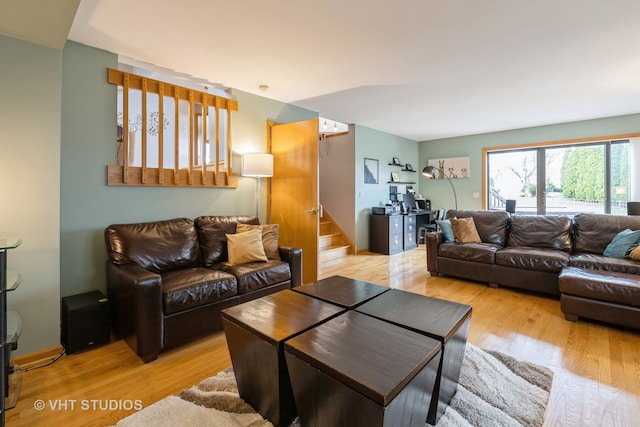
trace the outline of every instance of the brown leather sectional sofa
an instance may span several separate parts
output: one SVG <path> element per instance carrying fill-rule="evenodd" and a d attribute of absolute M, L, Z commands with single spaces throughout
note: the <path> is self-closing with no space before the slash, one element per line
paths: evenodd
<path fill-rule="evenodd" d="M 579 316 L 640 329 L 640 262 L 629 259 L 605 257 L 603 253 L 610 241 L 624 229 L 640 230 L 640 216 L 622 216 L 599 214 L 578 214 L 572 218 L 565 216 L 511 216 L 503 211 L 474 211 L 452 210 L 447 213 L 447 218 L 473 218 L 482 243 L 446 243 L 441 232 L 428 234 L 426 241 L 427 266 L 431 275 L 445 275 L 488 283 L 492 287 L 503 286 L 525 289 L 552 295 L 560 295 L 561 308 L 567 319 L 576 321 Z"/>
<path fill-rule="evenodd" d="M 145 223 L 109 225 L 105 230 L 105 239 L 109 258 L 107 262 L 107 289 L 112 311 L 111 318 L 114 335 L 118 338 L 124 338 L 128 344 L 145 363 L 156 359 L 160 351 L 186 343 L 211 332 L 222 330 L 220 311 L 228 307 L 302 284 L 302 249 L 277 247 L 277 254 L 266 261 L 251 262 L 234 265 L 227 264 L 227 245 L 225 234 L 235 233 L 237 224 L 259 224 L 258 218 L 250 216 L 202 216 L 195 219 L 182 218 Z"/>

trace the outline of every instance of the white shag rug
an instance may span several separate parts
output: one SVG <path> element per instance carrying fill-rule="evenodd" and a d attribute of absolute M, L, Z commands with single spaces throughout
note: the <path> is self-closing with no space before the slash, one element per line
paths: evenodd
<path fill-rule="evenodd" d="M 484 351 L 467 343 L 457 391 L 445 413 L 438 423 L 438 427 L 499 426 L 542 426 L 553 378 L 552 370 L 527 362 L 519 361 L 502 353 Z M 256 427 L 272 426 L 239 397 L 233 372 L 229 369 L 209 378 L 187 390 L 183 390 L 178 396 L 170 396 L 119 421 L 117 427 L 177 426 Z"/>

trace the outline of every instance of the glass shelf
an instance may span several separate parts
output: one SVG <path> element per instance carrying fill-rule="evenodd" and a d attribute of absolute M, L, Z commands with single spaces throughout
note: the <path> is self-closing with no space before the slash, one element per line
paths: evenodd
<path fill-rule="evenodd" d="M 19 246 L 22 242 L 21 238 L 6 236 L 0 236 L 0 251 L 9 249 L 13 249 Z"/>
<path fill-rule="evenodd" d="M 6 286 L 5 291 L 12 291 L 18 288 L 22 280 L 21 275 L 18 270 L 10 269 L 6 269 Z"/>
<path fill-rule="evenodd" d="M 14 291 L 20 284 L 22 279 L 20 273 L 16 270 L 7 268 L 7 250 L 16 248 L 23 242 L 20 238 L 5 236 L 0 236 L 0 263 L 2 267 L 0 274 L 0 306 L 4 311 L 0 316 L 5 316 L 2 323 L 3 329 L 0 333 L 4 341 L 0 342 L 0 376 L 0 389 L 3 393 L 0 402 L 0 425 L 5 426 L 5 410 L 15 407 L 21 388 L 21 372 L 16 370 L 16 366 L 11 364 L 10 359 L 11 351 L 17 349 L 17 343 L 22 330 L 22 319 L 16 311 L 6 311 L 7 291 Z"/>
<path fill-rule="evenodd" d="M 9 374 L 8 383 L 9 381 L 9 393 L 5 400 L 5 410 L 11 409 L 15 407 L 17 403 L 21 391 L 22 381 L 22 373 L 18 364 L 14 364 L 13 359 L 9 362 L 13 369 L 13 372 Z"/>
<path fill-rule="evenodd" d="M 22 321 L 20 316 L 17 312 L 13 311 L 7 311 L 6 316 L 7 332 L 5 345 L 11 345 L 16 344 L 21 332 L 22 326 Z"/>

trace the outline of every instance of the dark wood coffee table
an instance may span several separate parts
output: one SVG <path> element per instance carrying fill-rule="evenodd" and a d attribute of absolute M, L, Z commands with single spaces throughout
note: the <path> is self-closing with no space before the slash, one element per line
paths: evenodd
<path fill-rule="evenodd" d="M 316 326 L 285 342 L 285 355 L 301 426 L 309 427 L 347 426 L 352 427 L 401 426 L 424 427 L 440 361 L 440 342 L 402 327 L 351 310 L 342 314 Z"/>
<path fill-rule="evenodd" d="M 297 414 L 284 354 L 283 342 L 344 311 L 338 306 L 289 290 L 286 290 L 222 310 L 223 324 L 240 396 L 265 418 L 269 420 L 276 426 L 288 426 Z"/>
<path fill-rule="evenodd" d="M 292 289 L 293 290 L 321 300 L 335 304 L 345 308 L 352 309 L 389 290 L 388 287 L 340 276 L 333 276 L 314 282 L 301 285 Z"/>
<path fill-rule="evenodd" d="M 471 317 L 472 310 L 471 306 L 429 297 L 394 289 L 387 292 L 358 307 L 356 311 L 381 319 L 438 340 L 442 345 L 441 361 L 438 371 L 438 377 L 430 406 L 427 422 L 434 426 L 445 411 L 457 389 Z"/>

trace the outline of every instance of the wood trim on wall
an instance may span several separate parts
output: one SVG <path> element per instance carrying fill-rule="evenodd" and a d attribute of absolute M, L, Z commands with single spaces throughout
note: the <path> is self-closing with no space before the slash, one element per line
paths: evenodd
<path fill-rule="evenodd" d="M 64 349 L 61 345 L 56 346 L 44 349 L 34 352 L 14 357 L 13 359 L 16 365 L 18 365 L 19 369 L 27 369 L 43 365 L 51 361 L 62 353 Z"/>

